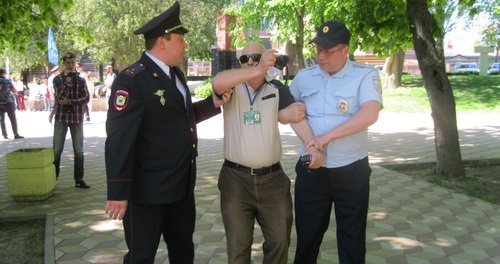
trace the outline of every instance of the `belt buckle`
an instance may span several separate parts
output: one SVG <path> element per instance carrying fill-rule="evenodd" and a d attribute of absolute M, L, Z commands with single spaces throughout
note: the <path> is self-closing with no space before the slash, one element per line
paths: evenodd
<path fill-rule="evenodd" d="M 252 176 L 256 176 L 258 175 L 254 172 L 254 168 L 250 168 L 250 175 Z"/>

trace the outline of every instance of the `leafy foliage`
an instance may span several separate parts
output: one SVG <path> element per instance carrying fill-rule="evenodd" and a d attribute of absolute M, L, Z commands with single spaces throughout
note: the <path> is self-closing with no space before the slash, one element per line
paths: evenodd
<path fill-rule="evenodd" d="M 58 21 L 58 16 L 62 11 L 70 8 L 73 4 L 73 0 L 46 0 L 42 1 L 32 0 L 3 0 L 0 10 L 0 23 L 2 26 L 0 29 L 0 51 L 3 55 L 7 51 L 25 51 L 32 39 L 41 52 L 46 51 L 46 39 L 36 38 L 41 35 L 45 37 L 48 27 L 54 26 Z"/>
<path fill-rule="evenodd" d="M 138 1 L 104 0 L 76 0 L 77 4 L 65 19 L 68 25 L 78 29 L 81 35 L 74 37 L 74 44 L 80 52 L 91 54 L 93 60 L 104 62 L 110 61 L 115 63 L 115 68 L 122 69 L 136 61 L 144 49 L 144 38 L 140 35 L 134 35 L 132 32 L 163 12 L 172 5 L 174 1 L 151 0 L 146 3 Z M 205 59 L 210 58 L 210 47 L 216 40 L 215 29 L 219 7 L 218 1 L 210 1 L 194 0 L 181 2 L 181 21 L 190 32 L 185 36 L 190 46 L 187 54 L 190 58 Z M 71 34 L 72 28 L 61 29 L 67 37 Z M 91 33 L 86 34 L 85 29 Z"/>
<path fill-rule="evenodd" d="M 485 5 L 485 12 L 489 15 L 490 19 L 489 18 L 490 24 L 484 29 L 483 33 L 483 42 L 487 45 L 495 47 L 497 52 L 497 62 L 498 60 L 498 55 L 500 51 L 500 1 L 496 0 L 490 2 Z"/>
<path fill-rule="evenodd" d="M 117 70 L 122 69 L 137 60 L 144 49 L 144 40 L 142 36 L 133 35 L 133 32 L 154 17 L 160 14 L 173 4 L 173 0 L 168 1 L 152 0 L 146 2 L 113 0 L 64 0 L 60 1 L 48 0 L 41 1 L 31 0 L 7 0 L 6 7 L 0 9 L 0 20 L 3 25 L 16 25 L 3 27 L 0 31 L 0 60 L 2 56 L 2 52 L 10 57 L 12 69 L 17 70 L 47 63 L 45 54 L 48 28 L 52 26 L 60 55 L 70 51 L 76 54 L 79 59 L 85 54 L 90 54 L 93 60 L 101 63 L 112 62 Z M 194 59 L 208 59 L 210 55 L 210 45 L 214 44 L 216 40 L 215 31 L 217 16 L 225 1 L 209 0 L 195 0 L 191 1 L 181 1 L 181 20 L 190 33 L 186 34 L 186 39 L 190 45 L 187 56 Z M 44 10 L 39 12 L 29 11 L 23 6 L 27 6 L 34 10 Z"/>
<path fill-rule="evenodd" d="M 196 87 L 194 92 L 197 98 L 206 98 L 212 95 L 213 91 L 212 86 L 212 78 L 209 78 L 203 82 L 203 84 L 197 87 Z"/>

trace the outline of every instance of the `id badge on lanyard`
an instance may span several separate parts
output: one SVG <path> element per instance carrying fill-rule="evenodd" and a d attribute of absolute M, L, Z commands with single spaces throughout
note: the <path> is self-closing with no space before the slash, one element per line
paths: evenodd
<path fill-rule="evenodd" d="M 245 82 L 245 86 L 250 103 L 250 111 L 243 112 L 243 121 L 245 125 L 249 125 L 260 124 L 261 122 L 261 116 L 260 111 L 256 110 L 253 109 L 253 105 L 257 97 L 265 83 L 262 84 L 257 90 L 253 98 L 252 99 L 247 85 Z"/>

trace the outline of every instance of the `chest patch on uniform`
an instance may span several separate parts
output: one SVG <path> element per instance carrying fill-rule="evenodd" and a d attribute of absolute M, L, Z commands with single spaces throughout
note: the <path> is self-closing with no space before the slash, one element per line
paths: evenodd
<path fill-rule="evenodd" d="M 346 100 L 342 99 L 343 100 L 340 100 L 337 106 L 337 109 L 338 113 L 339 113 L 343 114 L 347 112 L 349 107 L 348 104 L 348 102 Z"/>
<path fill-rule="evenodd" d="M 129 99 L 129 94 L 127 91 L 123 90 L 117 90 L 114 97 L 114 107 L 117 111 L 121 111 L 125 109 L 127 107 Z"/>

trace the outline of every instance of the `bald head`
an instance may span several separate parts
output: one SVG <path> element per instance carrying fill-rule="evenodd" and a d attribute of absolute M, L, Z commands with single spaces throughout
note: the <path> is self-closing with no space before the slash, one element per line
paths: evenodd
<path fill-rule="evenodd" d="M 266 49 L 265 48 L 262 44 L 255 42 L 250 42 L 243 48 L 242 53 L 243 54 L 262 54 L 264 53 Z"/>

